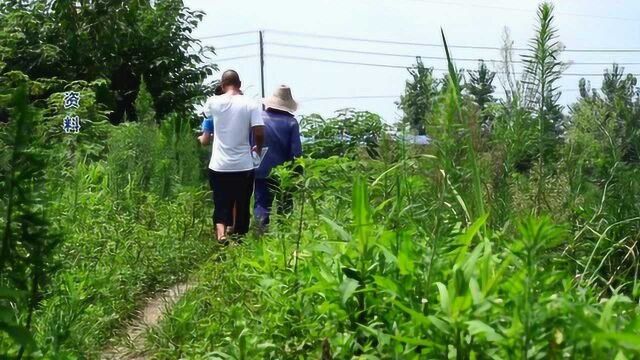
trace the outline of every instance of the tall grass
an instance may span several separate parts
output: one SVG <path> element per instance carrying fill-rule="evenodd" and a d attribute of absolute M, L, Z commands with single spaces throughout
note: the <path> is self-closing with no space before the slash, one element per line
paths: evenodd
<path fill-rule="evenodd" d="M 2 170 L 0 178 L 1 205 L 0 234 L 1 239 L 0 256 L 0 333 L 0 345 L 6 344 L 7 348 L 6 353 L 19 359 L 36 352 L 37 348 L 31 332 L 34 321 L 34 314 L 41 300 L 43 289 L 50 269 L 49 262 L 52 251 L 59 241 L 57 234 L 52 230 L 45 210 L 51 197 L 47 194 L 41 181 L 44 170 L 46 156 L 41 148 L 43 144 L 42 139 L 35 131 L 35 124 L 41 115 L 29 103 L 29 96 L 26 83 L 21 83 L 9 97 L 8 106 L 11 110 L 11 121 L 0 135 L 0 147 L 5 155 L 0 163 Z"/>
<path fill-rule="evenodd" d="M 305 195 L 296 201 L 296 216 L 277 223 L 277 229 L 258 239 L 248 239 L 245 247 L 229 252 L 229 258 L 202 271 L 199 287 L 180 302 L 164 322 L 149 334 L 148 345 L 158 359 L 201 357 L 226 358 L 340 358 L 449 359 L 632 358 L 640 356 L 640 337 L 637 281 L 632 277 L 621 287 L 612 287 L 608 276 L 622 273 L 619 269 L 603 272 L 623 245 L 629 248 L 623 262 L 634 256 L 637 232 L 613 235 L 613 230 L 636 221 L 578 207 L 563 208 L 569 198 L 565 167 L 550 169 L 549 152 L 560 149 L 562 143 L 545 141 L 557 130 L 547 125 L 557 120 L 552 100 L 558 95 L 555 86 L 558 49 L 552 24 L 552 6 L 543 3 L 539 12 L 540 25 L 532 49 L 524 99 L 515 94 L 513 102 L 497 108 L 495 132 L 486 147 L 477 146 L 477 111 L 461 89 L 460 80 L 442 32 L 449 68 L 445 90 L 425 124 L 433 142 L 426 150 L 396 143 L 378 158 L 354 151 L 347 157 L 303 159 L 305 174 L 299 185 Z M 487 165 L 497 153 L 503 154 L 498 181 L 489 182 Z M 578 221 L 585 214 L 612 219 L 595 228 Z M 592 195 L 577 189 L 573 196 L 591 207 Z M 504 203 L 499 208 L 485 200 L 496 193 Z M 555 217 L 530 216 L 546 212 Z M 568 251 L 567 243 L 581 250 Z M 316 134 L 332 129 L 315 128 Z M 553 194 L 546 201 L 542 193 Z M 320 149 L 332 153 L 329 146 Z M 611 190 L 609 181 L 604 193 Z"/>
<path fill-rule="evenodd" d="M 295 189 L 293 212 L 275 213 L 269 233 L 248 238 L 242 246 L 226 249 L 211 262 L 210 227 L 198 151 L 187 121 L 175 114 L 158 123 L 143 91 L 138 105 L 141 122 L 107 129 L 100 125 L 100 109 L 79 109 L 93 115 L 87 134 L 65 139 L 55 155 L 46 153 L 48 174 L 61 169 L 72 186 L 62 181 L 47 185 L 47 194 L 35 185 L 42 167 L 17 171 L 14 162 L 36 164 L 42 148 L 26 146 L 40 117 L 28 106 L 22 92 L 14 97 L 16 121 L 0 129 L 0 138 L 2 173 L 3 242 L 0 281 L 0 343 L 7 356 L 36 355 L 53 358 L 93 358 L 131 314 L 143 297 L 185 276 L 202 262 L 197 285 L 146 338 L 150 356 L 160 359 L 193 358 L 304 358 L 481 359 L 602 358 L 627 359 L 640 357 L 640 330 L 638 242 L 640 236 L 638 162 L 634 155 L 634 122 L 639 117 L 634 80 L 624 81 L 621 74 L 606 77 L 606 96 L 595 93 L 578 100 L 564 144 L 559 136 L 556 80 L 560 70 L 552 7 L 543 3 L 538 12 L 539 25 L 526 61 L 528 77 L 514 85 L 511 101 L 491 106 L 495 126 L 480 147 L 478 107 L 465 92 L 442 30 L 449 70 L 442 94 L 430 100 L 423 127 L 434 141 L 423 149 L 389 137 L 376 114 L 344 110 L 335 119 L 307 118 L 305 131 L 313 137 L 310 156 L 298 160 L 302 175 L 287 166 L 276 170 L 284 189 Z M 43 225 L 44 208 L 52 228 L 65 237 L 51 254 L 32 244 L 53 244 Z M 94 132 L 101 141 L 94 147 L 86 141 Z M 55 119 L 55 109 L 49 109 L 42 121 Z M 39 286 L 42 274 L 47 275 L 48 287 Z M 285 205 L 284 193 L 278 193 L 275 201 Z M 30 257 L 10 257 L 9 251 Z M 61 137 L 47 129 L 46 136 Z"/>
<path fill-rule="evenodd" d="M 214 249 L 209 242 L 210 220 L 199 150 L 185 120 L 174 114 L 159 127 L 150 111 L 150 121 L 114 127 L 106 124 L 90 84 L 73 84 L 82 95 L 81 107 L 76 111 L 83 119 L 81 133 L 64 135 L 61 126 L 60 105 L 62 94 L 53 94 L 45 111 L 37 111 L 30 103 L 29 94 L 40 84 L 15 76 L 25 83 L 6 95 L 0 85 L 0 107 L 11 109 L 9 123 L 0 125 L 0 190 L 1 235 L 0 279 L 0 357 L 97 358 L 109 339 L 114 338 L 146 296 L 187 277 L 194 268 L 207 259 Z"/>

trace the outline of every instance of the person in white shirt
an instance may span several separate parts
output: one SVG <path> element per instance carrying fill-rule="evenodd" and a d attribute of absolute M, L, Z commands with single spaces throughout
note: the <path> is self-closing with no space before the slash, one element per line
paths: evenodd
<path fill-rule="evenodd" d="M 242 235 L 248 233 L 250 220 L 250 202 L 253 191 L 254 173 L 254 164 L 252 151 L 261 156 L 264 139 L 264 125 L 262 117 L 262 108 L 259 103 L 243 95 L 240 90 L 241 82 L 238 73 L 232 70 L 228 70 L 223 73 L 220 81 L 223 95 L 211 97 L 205 105 L 204 113 L 206 117 L 211 117 L 215 119 L 214 124 L 212 153 L 209 165 L 209 176 L 213 191 L 214 207 L 214 220 L 217 238 L 220 243 L 227 243 L 227 237 L 226 228 L 231 226 L 236 234 Z M 207 144 L 210 140 L 211 133 L 207 132 L 201 136 L 200 141 Z M 235 203 L 236 210 L 235 223 L 231 214 Z M 252 138 L 255 146 L 250 146 Z"/>

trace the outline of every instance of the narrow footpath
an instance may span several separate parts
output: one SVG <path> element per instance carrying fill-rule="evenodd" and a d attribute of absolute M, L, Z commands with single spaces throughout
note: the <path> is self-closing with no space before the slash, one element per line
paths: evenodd
<path fill-rule="evenodd" d="M 145 334 L 148 329 L 158 324 L 164 316 L 182 297 L 187 292 L 194 287 L 194 283 L 179 283 L 165 291 L 157 294 L 152 298 L 149 299 L 139 313 L 124 330 L 123 336 L 116 336 L 117 344 L 109 346 L 100 357 L 101 359 L 118 360 L 126 359 L 129 360 L 143 360 L 148 358 L 145 352 Z"/>

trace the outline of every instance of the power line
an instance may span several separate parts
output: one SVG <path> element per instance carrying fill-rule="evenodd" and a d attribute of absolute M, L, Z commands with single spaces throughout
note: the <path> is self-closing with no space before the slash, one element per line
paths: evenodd
<path fill-rule="evenodd" d="M 281 58 L 312 61 L 333 63 L 342 64 L 357 65 L 368 66 L 381 67 L 403 69 L 408 69 L 413 66 L 406 66 L 383 64 L 379 64 L 358 62 L 344 61 L 338 60 L 322 59 L 306 57 L 285 55 L 275 54 L 268 54 L 268 56 Z M 447 71 L 444 69 L 433 69 L 439 71 Z"/>
<path fill-rule="evenodd" d="M 237 36 L 250 34 L 254 34 L 258 31 L 256 30 L 251 30 L 253 31 L 248 31 L 231 33 L 219 34 L 206 36 L 199 38 L 202 39 L 208 39 L 219 38 Z"/>
<path fill-rule="evenodd" d="M 211 61 L 217 62 L 235 60 L 241 59 L 254 58 L 258 56 L 256 55 L 245 55 L 243 56 L 231 57 L 219 59 L 214 59 Z"/>
<path fill-rule="evenodd" d="M 443 48 L 442 44 L 411 42 L 388 40 L 340 36 L 328 35 L 312 33 L 289 31 L 271 29 L 267 31 L 274 33 L 293 36 L 324 38 L 346 41 L 363 42 L 397 45 L 419 46 L 428 47 Z M 569 49 L 563 49 L 564 52 L 577 53 L 640 53 L 640 49 L 631 48 L 591 49 Z M 488 46 L 462 45 L 449 45 L 449 48 L 458 49 L 491 50 L 501 51 L 502 47 Z M 199 39 L 207 39 L 218 38 L 251 34 L 255 34 L 257 31 L 249 31 L 214 35 L 202 37 Z M 529 51 L 529 48 L 522 48 L 512 47 L 511 49 L 515 51 Z"/>
<path fill-rule="evenodd" d="M 298 48 L 314 50 L 329 51 L 348 53 L 370 55 L 388 56 L 392 57 L 413 58 L 419 57 L 423 59 L 440 60 L 447 60 L 446 57 L 429 56 L 380 52 L 355 50 L 334 48 L 295 44 L 289 44 L 277 42 L 271 42 L 266 45 L 271 45 L 294 48 Z M 612 65 L 614 62 L 575 62 L 570 60 L 562 63 L 569 65 Z M 482 60 L 488 62 L 503 62 L 503 60 L 493 59 L 471 58 L 452 58 L 456 61 L 474 61 L 474 62 Z M 615 63 L 619 65 L 640 65 L 640 62 L 628 62 L 626 63 Z M 526 63 L 523 61 L 510 61 L 511 63 L 520 64 Z"/>
<path fill-rule="evenodd" d="M 277 34 L 281 34 L 293 36 L 308 37 L 322 38 L 349 41 L 398 45 L 419 46 L 428 47 L 443 48 L 442 44 L 425 43 L 385 40 L 340 36 L 318 34 L 312 33 L 275 30 L 267 30 L 270 32 Z M 564 49 L 563 52 L 605 53 L 640 53 L 640 49 Z M 502 47 L 488 46 L 458 45 L 449 45 L 449 48 L 458 49 L 491 50 L 501 51 Z M 511 50 L 518 51 L 528 51 L 531 49 L 525 48 L 514 48 Z"/>
<path fill-rule="evenodd" d="M 520 12 L 532 13 L 532 11 L 528 9 L 505 7 L 492 5 L 476 4 L 472 4 L 456 2 L 447 2 L 431 0 L 408 0 L 411 1 L 423 3 L 429 3 L 445 5 L 450 5 L 468 7 L 485 8 L 497 10 L 515 11 Z M 597 18 L 601 19 L 614 20 L 630 21 L 639 23 L 640 19 L 636 18 L 632 18 L 612 16 L 594 15 L 588 14 L 584 14 L 568 12 L 556 11 L 557 14 L 580 17 Z"/>
<path fill-rule="evenodd" d="M 341 64 L 365 66 L 389 68 L 402 69 L 414 69 L 417 67 L 413 65 L 408 66 L 385 64 L 362 62 L 348 61 L 328 59 L 316 58 L 299 56 L 276 54 L 271 53 L 267 55 L 278 58 L 310 61 Z M 258 55 L 252 54 L 253 55 L 248 55 L 223 58 L 213 59 L 211 61 L 220 62 L 243 59 L 254 58 Z M 577 76 L 582 77 L 597 76 L 599 77 L 604 75 L 601 73 L 563 73 L 562 76 Z M 439 68 L 431 68 L 435 71 L 447 72 L 449 69 Z M 524 75 L 520 72 L 513 72 L 512 75 Z M 640 74 L 629 73 L 633 76 L 640 76 Z M 504 72 L 497 72 L 493 71 L 497 74 L 507 74 Z"/>
<path fill-rule="evenodd" d="M 611 48 L 613 49 L 563 49 L 562 52 L 575 53 L 640 53 L 640 49 L 636 49 L 630 48 L 625 49 L 621 48 L 617 49 Z"/>
<path fill-rule="evenodd" d="M 286 35 L 304 37 L 311 37 L 331 39 L 347 41 L 361 42 L 380 43 L 395 45 L 421 46 L 428 47 L 443 48 L 441 44 L 437 44 L 423 43 L 387 40 L 382 40 L 363 38 L 328 35 L 310 33 L 289 31 L 273 30 L 267 30 L 269 32 Z M 473 46 L 475 47 L 465 46 L 462 48 L 468 48 L 490 50 L 499 50 L 502 48 L 495 47 Z M 462 46 L 456 46 L 450 45 L 449 48 L 459 48 Z"/>
<path fill-rule="evenodd" d="M 322 97 L 317 97 L 301 98 L 297 99 L 301 102 L 321 101 L 328 100 L 337 100 L 360 99 L 370 99 L 393 98 L 399 98 L 401 95 L 375 95 L 373 96 L 344 96 Z"/>
<path fill-rule="evenodd" d="M 251 42 L 253 43 L 248 43 L 238 44 L 226 46 L 218 47 L 214 47 L 215 50 L 221 50 L 226 49 L 239 48 L 258 45 L 258 43 L 256 42 Z"/>
<path fill-rule="evenodd" d="M 369 99 L 398 99 L 403 95 L 399 94 L 397 95 L 378 95 L 356 96 L 340 96 L 318 97 L 314 97 L 298 98 L 298 101 L 303 102 L 323 101 L 332 100 L 340 100 Z M 580 89 L 559 89 L 560 92 L 576 92 L 580 91 Z M 503 95 L 507 92 L 503 91 L 494 91 L 494 94 Z"/>
<path fill-rule="evenodd" d="M 267 55 L 278 58 L 282 58 L 300 60 L 330 63 L 343 64 L 364 66 L 381 67 L 387 68 L 408 69 L 413 69 L 417 67 L 413 66 L 407 66 L 384 64 L 373 63 L 357 62 L 337 60 L 316 58 L 297 56 L 284 55 L 280 54 L 274 54 L 272 53 Z M 563 73 L 562 76 L 581 76 L 579 77 L 597 76 L 599 77 L 604 75 L 601 73 Z M 433 68 L 433 70 L 446 72 L 449 69 L 437 68 Z M 517 75 L 524 75 L 520 72 L 514 72 L 510 74 Z M 495 72 L 498 74 L 506 74 L 503 72 Z M 637 76 L 637 74 L 631 74 Z"/>

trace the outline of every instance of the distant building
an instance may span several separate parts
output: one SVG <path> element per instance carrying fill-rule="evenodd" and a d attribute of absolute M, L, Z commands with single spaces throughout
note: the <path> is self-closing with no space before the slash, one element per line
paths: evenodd
<path fill-rule="evenodd" d="M 403 134 L 396 133 L 391 135 L 398 141 L 403 141 L 410 144 L 419 145 L 427 145 L 431 142 L 429 137 L 425 135 L 421 135 Z"/>

